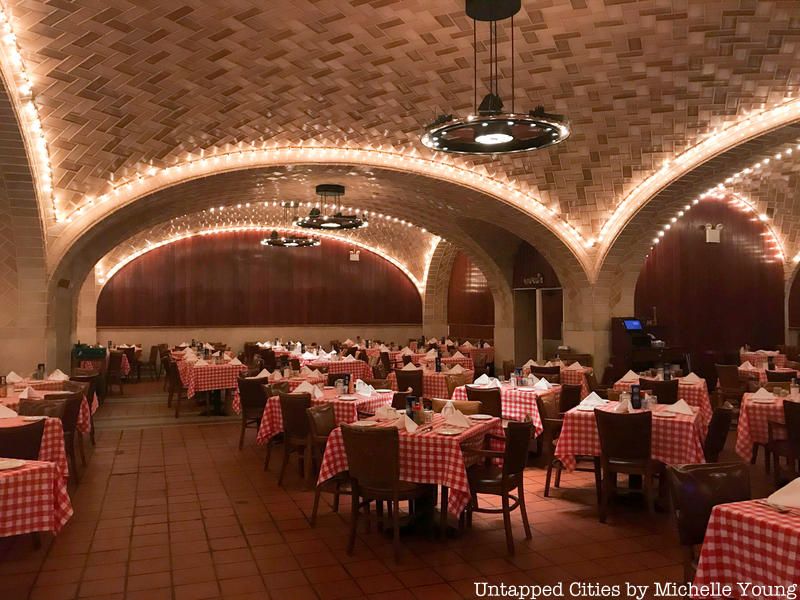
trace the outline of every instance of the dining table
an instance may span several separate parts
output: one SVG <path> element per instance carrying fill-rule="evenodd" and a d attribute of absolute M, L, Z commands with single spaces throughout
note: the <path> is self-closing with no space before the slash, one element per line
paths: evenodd
<path fill-rule="evenodd" d="M 530 419 L 533 424 L 536 437 L 543 432 L 543 425 L 536 398 L 554 394 L 556 403 L 560 397 L 561 385 L 553 385 L 549 390 L 537 390 L 531 387 L 515 387 L 508 383 L 500 384 L 502 419 L 507 420 L 520 420 Z M 456 401 L 468 401 L 467 385 L 457 387 L 454 391 L 452 399 Z M 470 388 L 487 389 L 487 385 L 468 384 Z"/>
<path fill-rule="evenodd" d="M 446 375 L 451 374 L 456 375 L 458 373 L 438 372 L 431 370 L 423 369 L 423 397 L 428 398 L 433 398 L 448 399 L 450 395 L 448 391 Z M 391 387 L 394 391 L 398 391 L 396 374 L 393 372 L 388 375 L 389 382 Z M 460 374 L 465 376 L 467 381 L 470 382 L 474 379 L 474 371 L 468 370 Z"/>
<path fill-rule="evenodd" d="M 314 360 L 304 361 L 304 364 L 311 369 L 326 369 L 329 374 L 351 374 L 351 381 L 358 379 L 364 380 L 373 378 L 373 373 L 371 368 L 368 363 L 360 360 L 343 360 L 315 359 Z"/>
<path fill-rule="evenodd" d="M 57 474 L 66 481 L 69 477 L 69 471 L 64 442 L 64 435 L 62 423 L 59 418 L 47 417 L 25 417 L 18 416 L 7 418 L 0 418 L 0 428 L 25 426 L 33 420 L 40 419 L 46 420 L 38 455 L 38 461 L 54 463 Z"/>
<path fill-rule="evenodd" d="M 90 359 L 85 359 L 80 361 L 79 368 L 87 370 L 94 370 L 100 372 L 105 372 L 110 355 L 110 353 L 106 353 L 106 356 L 102 358 Z M 131 366 L 126 354 L 123 351 L 121 359 L 120 367 L 121 375 L 127 377 L 131 371 Z"/>
<path fill-rule="evenodd" d="M 470 500 L 470 491 L 466 468 L 480 459 L 470 454 L 468 449 L 481 447 L 487 433 L 502 437 L 502 426 L 500 418 L 491 418 L 484 420 L 471 420 L 471 425 L 454 435 L 439 433 L 443 429 L 452 429 L 441 414 L 434 414 L 432 428 L 422 433 L 411 433 L 405 430 L 399 430 L 399 463 L 401 480 L 417 483 L 442 485 L 449 488 L 447 510 L 451 515 L 459 516 Z M 322 483 L 349 468 L 341 428 L 337 427 L 329 436 L 317 482 Z M 374 419 L 377 427 L 395 427 L 395 421 Z"/>
<path fill-rule="evenodd" d="M 737 437 L 734 451 L 745 461 L 750 461 L 755 446 L 764 445 L 769 441 L 769 421 L 782 424 L 786 422 L 783 406 L 783 398 L 776 397 L 760 399 L 754 399 L 752 393 L 745 393 L 742 399 L 737 426 Z M 774 433 L 775 439 L 784 439 L 786 435 L 784 428 L 775 428 Z M 800 401 L 800 398 L 794 398 L 795 401 Z"/>
<path fill-rule="evenodd" d="M 460 365 L 467 370 L 474 370 L 474 366 L 472 358 L 466 356 L 456 357 L 449 356 L 441 358 L 441 362 L 442 368 L 450 368 L 456 365 Z M 414 364 L 420 364 L 429 369 L 434 369 L 436 360 L 435 357 L 427 357 L 427 356 L 419 362 Z"/>
<path fill-rule="evenodd" d="M 666 464 L 704 463 L 703 443 L 705 432 L 698 408 L 693 408 L 693 415 L 671 413 L 668 405 L 657 405 L 652 408 L 652 458 Z M 575 469 L 577 456 L 601 456 L 601 450 L 594 410 L 614 411 L 618 402 L 610 401 L 597 408 L 576 406 L 565 413 L 561 430 L 555 450 L 555 455 L 569 472 Z"/>
<path fill-rule="evenodd" d="M 274 379 L 270 378 L 269 384 L 275 384 L 288 383 L 288 392 L 293 392 L 298 386 L 304 382 L 308 382 L 312 385 L 324 385 L 328 378 L 323 374 L 318 375 L 294 375 L 288 378 Z M 241 404 L 239 394 L 236 394 L 232 402 L 232 408 L 236 414 L 241 414 Z M 251 379 L 255 379 L 258 377 L 254 377 Z"/>
<path fill-rule="evenodd" d="M 755 381 L 760 385 L 762 385 L 768 382 L 767 372 L 767 368 L 754 366 L 751 368 L 742 368 L 740 365 L 738 372 L 741 378 L 749 379 Z M 797 377 L 797 370 L 786 367 L 777 367 L 771 371 L 777 373 L 789 373 Z"/>
<path fill-rule="evenodd" d="M 592 367 L 584 366 L 577 368 L 570 366 L 562 367 L 560 371 L 560 383 L 570 385 L 581 385 L 581 392 L 580 397 L 582 399 L 589 395 L 590 391 L 587 379 L 587 376 L 593 373 Z"/>
<path fill-rule="evenodd" d="M 337 394 L 335 389 L 326 386 L 323 390 L 323 396 L 311 399 L 312 406 L 331 404 L 333 408 L 336 425 L 358 421 L 360 414 L 373 414 L 382 406 L 391 405 L 394 393 L 390 391 L 383 392 L 377 392 L 369 396 L 358 394 Z M 279 395 L 268 398 L 264 410 L 256 439 L 257 444 L 263 445 L 276 435 L 283 432 L 283 423 Z"/>
<path fill-rule="evenodd" d="M 187 388 L 187 397 L 192 398 L 199 392 L 218 390 L 231 390 L 233 397 L 232 403 L 239 403 L 238 379 L 240 373 L 245 371 L 249 368 L 243 364 L 230 364 L 230 362 L 200 364 L 183 360 L 176 362 L 183 385 Z"/>
<path fill-rule="evenodd" d="M 773 360 L 774 367 L 784 367 L 787 365 L 788 359 L 786 355 L 780 352 L 768 351 L 750 351 L 746 352 L 740 353 L 740 362 L 749 362 L 755 366 L 766 369 L 770 356 Z"/>
<path fill-rule="evenodd" d="M 800 580 L 800 509 L 780 510 L 761 499 L 733 503 L 719 504 L 712 509 L 700 553 L 697 570 L 693 583 L 697 586 L 712 586 L 727 587 L 733 592 L 703 598 L 718 598 L 725 596 L 758 600 L 765 598 L 777 599 L 791 597 L 777 590 L 796 590 Z"/>
<path fill-rule="evenodd" d="M 711 405 L 708 387 L 704 379 L 700 379 L 700 381 L 688 381 L 684 378 L 679 378 L 678 391 L 678 400 L 683 399 L 688 405 L 698 407 L 702 425 L 707 428 L 711 420 L 713 411 Z M 635 380 L 629 380 L 621 379 L 614 383 L 613 389 L 620 392 L 625 391 L 630 392 L 632 385 L 639 384 L 641 380 L 656 381 L 656 379 L 645 377 L 640 377 Z"/>
<path fill-rule="evenodd" d="M 36 392 L 36 396 L 31 399 L 46 399 L 49 394 L 54 393 L 59 393 L 65 391 L 66 381 L 42 380 L 25 380 L 14 385 L 13 390 L 5 397 L 0 399 L 0 403 L 15 411 L 19 408 L 20 395 L 26 387 L 30 387 Z M 92 417 L 99 407 L 99 403 L 96 394 L 94 394 L 90 403 L 85 394 L 81 403 L 76 427 L 77 431 L 83 434 L 90 434 L 92 425 Z"/>
<path fill-rule="evenodd" d="M 72 516 L 73 510 L 67 488 L 67 480 L 60 472 L 57 463 L 44 460 L 5 462 L 0 472 L 0 538 L 38 532 L 51 532 L 56 535 Z"/>

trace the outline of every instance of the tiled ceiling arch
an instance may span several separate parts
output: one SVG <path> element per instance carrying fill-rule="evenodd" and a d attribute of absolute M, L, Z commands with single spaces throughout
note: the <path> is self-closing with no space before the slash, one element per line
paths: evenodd
<path fill-rule="evenodd" d="M 144 165 L 169 166 L 204 148 L 235 149 L 239 145 L 317 143 L 423 151 L 418 140 L 419 130 L 438 110 L 468 111 L 472 101 L 471 22 L 464 17 L 462 0 L 393 0 L 343 3 L 332 0 L 294 0 L 288 12 L 284 3 L 247 0 L 166 3 L 108 0 L 100 7 L 87 1 L 51 3 L 29 0 L 12 0 L 8 4 L 47 140 L 57 197 L 65 209 L 108 190 L 109 180 L 130 177 Z M 581 230 L 585 238 L 598 231 L 617 204 L 636 184 L 673 156 L 749 113 L 778 106 L 798 91 L 797 4 L 790 0 L 749 2 L 670 0 L 605 3 L 576 0 L 555 0 L 545 3 L 526 1 L 517 20 L 517 105 L 528 108 L 540 103 L 572 119 L 574 134 L 567 142 L 553 149 L 529 155 L 459 162 L 485 165 L 494 173 L 531 192 Z"/>

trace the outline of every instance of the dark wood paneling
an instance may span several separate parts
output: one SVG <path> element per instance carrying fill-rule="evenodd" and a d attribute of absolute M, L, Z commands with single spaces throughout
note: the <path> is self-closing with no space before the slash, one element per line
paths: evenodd
<path fill-rule="evenodd" d="M 152 251 L 126 265 L 104 286 L 98 301 L 97 324 L 102 327 L 131 326 L 228 326 L 328 324 L 421 324 L 421 299 L 415 287 L 402 271 L 381 257 L 362 249 L 360 262 L 349 262 L 349 245 L 325 239 L 319 247 L 296 249 L 263 247 L 259 242 L 265 236 L 257 232 L 241 232 L 189 238 Z"/>
<path fill-rule="evenodd" d="M 494 303 L 492 294 L 485 277 L 479 268 L 464 253 L 458 253 L 453 264 L 448 293 L 448 321 L 451 335 L 459 337 L 492 338 L 494 325 Z"/>
<path fill-rule="evenodd" d="M 547 260 L 533 247 L 524 241 L 519 247 L 515 256 L 513 279 L 513 287 L 517 289 L 540 288 L 560 288 L 561 284 L 554 270 Z"/>
<path fill-rule="evenodd" d="M 800 277 L 795 277 L 790 290 L 788 302 L 788 326 L 794 328 L 800 328 Z"/>
<path fill-rule="evenodd" d="M 766 241 L 764 226 L 753 213 L 745 213 L 731 206 L 727 202 L 706 200 L 694 207 L 670 229 L 650 254 L 639 276 L 635 296 L 635 312 L 643 320 L 652 318 L 652 306 L 657 308 L 658 324 L 665 327 L 665 337 L 668 344 L 685 346 L 695 354 L 709 350 L 734 351 L 745 343 L 758 347 L 767 347 L 782 343 L 784 336 L 784 296 L 782 263 L 775 258 Z M 720 244 L 706 244 L 703 226 L 707 223 L 723 225 Z"/>

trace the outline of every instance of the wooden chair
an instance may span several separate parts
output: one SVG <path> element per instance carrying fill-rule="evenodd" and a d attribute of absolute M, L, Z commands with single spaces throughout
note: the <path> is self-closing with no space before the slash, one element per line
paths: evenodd
<path fill-rule="evenodd" d="M 776 488 L 781 486 L 784 480 L 791 480 L 800 476 L 800 403 L 784 400 L 783 405 L 785 424 L 772 421 L 768 421 L 768 448 L 773 460 L 773 467 L 774 483 Z M 781 464 L 781 458 L 786 458 L 786 470 Z M 782 437 L 778 439 L 777 430 L 783 431 Z"/>
<path fill-rule="evenodd" d="M 684 583 L 692 582 L 696 571 L 698 559 L 697 548 L 703 544 L 708 523 L 713 507 L 719 504 L 749 500 L 751 496 L 748 466 L 741 463 L 720 464 L 672 465 L 667 468 L 671 499 L 680 542 L 684 556 Z"/>
<path fill-rule="evenodd" d="M 408 389 L 405 391 L 399 392 L 401 391 L 394 392 L 392 402 L 392 407 L 397 410 L 401 410 L 403 411 L 407 410 L 407 403 L 406 401 L 408 396 L 411 395 L 413 390 Z"/>
<path fill-rule="evenodd" d="M 508 423 L 506 431 L 504 452 L 489 450 L 471 450 L 465 449 L 465 453 L 475 453 L 487 459 L 502 458 L 502 467 L 488 461 L 479 463 L 469 468 L 467 472 L 472 499 L 467 509 L 467 522 L 471 524 L 473 512 L 503 515 L 507 546 L 509 554 L 515 554 L 514 542 L 511 527 L 511 511 L 519 507 L 527 540 L 532 537 L 527 515 L 524 493 L 524 470 L 527 464 L 528 448 L 533 430 L 531 421 L 513 421 Z M 501 497 L 501 508 L 480 508 L 477 504 L 477 494 L 497 495 Z M 497 437 L 487 433 L 486 439 Z M 517 496 L 510 494 L 516 490 Z"/>
<path fill-rule="evenodd" d="M 142 370 L 150 371 L 154 380 L 157 380 L 159 376 L 158 367 L 159 351 L 158 346 L 151 345 L 148 360 L 143 362 L 139 360 L 138 366 L 140 375 Z"/>
<path fill-rule="evenodd" d="M 640 379 L 640 389 L 649 391 L 656 395 L 658 400 L 658 404 L 671 405 L 676 403 L 678 399 L 679 382 L 677 378 L 667 381 L 659 381 L 644 379 Z"/>
<path fill-rule="evenodd" d="M 129 380 L 133 379 L 135 373 L 138 382 L 141 376 L 140 363 L 136 353 L 136 347 L 130 347 L 128 348 L 123 348 L 122 351 L 128 359 L 130 370 L 125 379 Z"/>
<path fill-rule="evenodd" d="M 167 365 L 168 393 L 168 407 L 172 406 L 173 399 L 175 403 L 175 410 L 174 417 L 178 418 L 180 413 L 181 403 L 182 400 L 188 400 L 188 388 L 183 384 L 177 364 L 173 361 L 169 361 Z"/>
<path fill-rule="evenodd" d="M 743 394 L 757 389 L 755 383 L 741 377 L 738 370 L 738 365 L 732 364 L 715 364 L 715 368 L 719 384 L 716 391 L 719 399 L 719 405 L 728 402 L 735 407 L 737 411 L 740 406 Z"/>
<path fill-rule="evenodd" d="M 443 408 L 449 402 L 453 402 L 453 407 L 466 415 L 470 415 L 479 414 L 481 410 L 481 403 L 478 401 L 454 401 L 443 399 L 437 399 L 435 398 L 431 400 L 432 408 L 435 413 L 441 413 Z"/>
<path fill-rule="evenodd" d="M 648 510 L 651 514 L 654 512 L 653 479 L 663 465 L 652 459 L 651 455 L 652 439 L 652 413 L 648 411 L 637 413 L 613 413 L 608 411 L 594 410 L 601 449 L 600 461 L 602 474 L 601 501 L 599 509 L 600 522 L 606 522 L 609 499 L 616 487 L 616 474 L 639 475 L 643 477 L 643 490 Z"/>
<path fill-rule="evenodd" d="M 472 355 L 474 368 L 473 372 L 476 378 L 484 374 L 488 374 L 487 355 L 483 352 L 475 353 Z"/>
<path fill-rule="evenodd" d="M 419 398 L 423 398 L 423 373 L 422 369 L 410 370 L 405 371 L 401 369 L 396 369 L 395 371 L 397 384 L 398 389 L 407 389 L 411 388 L 413 395 Z"/>
<path fill-rule="evenodd" d="M 274 350 L 270 349 L 263 349 L 258 352 L 261 356 L 263 363 L 262 368 L 265 368 L 271 372 L 277 368 L 277 359 Z"/>
<path fill-rule="evenodd" d="M 498 388 L 478 388 L 468 385 L 466 388 L 467 397 L 469 401 L 475 401 L 480 402 L 481 408 L 484 414 L 488 414 L 495 417 L 502 418 L 502 401 L 501 390 Z"/>
<path fill-rule="evenodd" d="M 237 381 L 241 408 L 241 428 L 238 448 L 242 451 L 245 434 L 247 428 L 255 428 L 258 432 L 269 395 L 269 378 L 251 379 L 245 378 L 240 376 Z"/>
<path fill-rule="evenodd" d="M 512 360 L 504 360 L 502 364 L 503 375 L 507 381 L 511 376 L 515 371 L 516 367 L 515 366 L 515 362 Z"/>
<path fill-rule="evenodd" d="M 388 376 L 388 374 L 392 372 L 393 366 L 391 361 L 389 352 L 380 352 L 379 359 L 379 366 L 384 376 Z"/>
<path fill-rule="evenodd" d="M 278 484 L 282 485 L 286 469 L 291 455 L 295 454 L 302 459 L 304 480 L 310 482 L 311 466 L 311 461 L 309 437 L 309 425 L 306 411 L 311 405 L 311 396 L 307 393 L 281 393 L 279 396 L 283 423 L 284 441 L 284 453 L 279 475 Z"/>
<path fill-rule="evenodd" d="M 348 462 L 352 491 L 350 534 L 347 549 L 348 556 L 353 554 L 358 524 L 362 506 L 368 508 L 371 502 L 376 501 L 376 513 L 382 527 L 383 520 L 383 501 L 389 503 L 390 515 L 392 521 L 394 554 L 395 562 L 399 560 L 400 548 L 399 529 L 400 509 L 398 504 L 402 501 L 413 501 L 424 496 L 428 491 L 428 486 L 400 480 L 400 469 L 399 431 L 395 428 L 384 427 L 372 428 L 361 428 L 343 424 L 341 428 Z"/>
<path fill-rule="evenodd" d="M 559 398 L 559 413 L 562 415 L 573 408 L 579 405 L 581 401 L 582 387 L 581 385 L 566 384 L 561 384 L 561 392 Z"/>
<path fill-rule="evenodd" d="M 733 417 L 733 413 L 732 409 L 723 407 L 718 407 L 714 409 L 707 433 L 703 448 L 705 459 L 707 463 L 716 463 L 719 459 L 719 455 L 724 448 Z"/>
<path fill-rule="evenodd" d="M 84 384 L 87 386 L 86 399 L 89 406 L 91 431 L 90 429 L 90 442 L 92 446 L 96 446 L 95 436 L 94 417 L 93 419 L 92 405 L 98 388 L 97 383 L 101 374 L 96 372 L 89 374 L 75 374 L 70 376 L 70 381 Z"/>
<path fill-rule="evenodd" d="M 118 385 L 120 393 L 120 395 L 124 395 L 123 384 L 123 378 L 121 369 L 123 352 L 110 350 L 108 365 L 106 372 L 106 382 L 107 390 L 110 394 L 112 385 Z"/>
<path fill-rule="evenodd" d="M 336 426 L 333 404 L 323 404 L 306 409 L 309 425 L 309 436 L 312 459 L 316 465 L 321 465 L 322 460 L 329 435 Z M 310 524 L 314 528 L 318 511 L 320 496 L 322 492 L 329 492 L 333 494 L 333 512 L 338 512 L 340 494 L 350 495 L 351 489 L 348 471 L 336 475 L 330 479 L 316 485 Z"/>
<path fill-rule="evenodd" d="M 463 386 L 470 382 L 466 374 L 445 374 L 445 380 L 447 388 L 448 398 L 452 398 L 456 389 L 459 387 Z"/>
<path fill-rule="evenodd" d="M 88 384 L 74 383 L 75 388 L 59 392 L 49 392 L 45 402 L 63 401 L 63 412 L 61 416 L 65 449 L 69 465 L 70 473 L 77 484 L 79 480 L 78 466 L 75 449 L 78 436 L 77 427 L 81 404 L 88 388 Z M 78 444 L 82 466 L 86 466 L 86 460 L 82 442 Z"/>
<path fill-rule="evenodd" d="M 531 373 L 538 378 L 545 378 L 550 383 L 560 383 L 560 371 L 561 367 L 557 366 L 550 367 L 538 366 L 531 366 Z"/>

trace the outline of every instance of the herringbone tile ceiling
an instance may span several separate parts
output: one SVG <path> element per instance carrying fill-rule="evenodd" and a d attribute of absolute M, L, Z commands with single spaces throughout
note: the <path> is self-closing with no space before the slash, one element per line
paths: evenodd
<path fill-rule="evenodd" d="M 438 111 L 468 112 L 472 105 L 472 22 L 464 16 L 464 0 L 186 0 L 177 3 L 152 0 L 57 1 L 9 0 L 24 61 L 29 69 L 51 153 L 56 186 L 66 208 L 85 195 L 107 192 L 109 178 L 124 179 L 145 163 L 168 167 L 198 149 L 264 142 L 290 144 L 313 140 L 334 144 L 421 149 L 419 133 Z M 571 119 L 574 135 L 563 144 L 538 153 L 477 161 L 530 187 L 548 204 L 558 204 L 567 220 L 595 232 L 619 200 L 642 177 L 713 130 L 797 93 L 800 82 L 800 21 L 797 1 L 721 0 L 525 0 L 516 21 L 516 108 L 528 109 L 540 104 Z M 502 84 L 508 102 L 510 71 L 505 61 Z M 486 48 L 480 45 L 479 61 L 485 66 Z M 504 43 L 502 53 L 507 59 L 511 49 Z"/>

